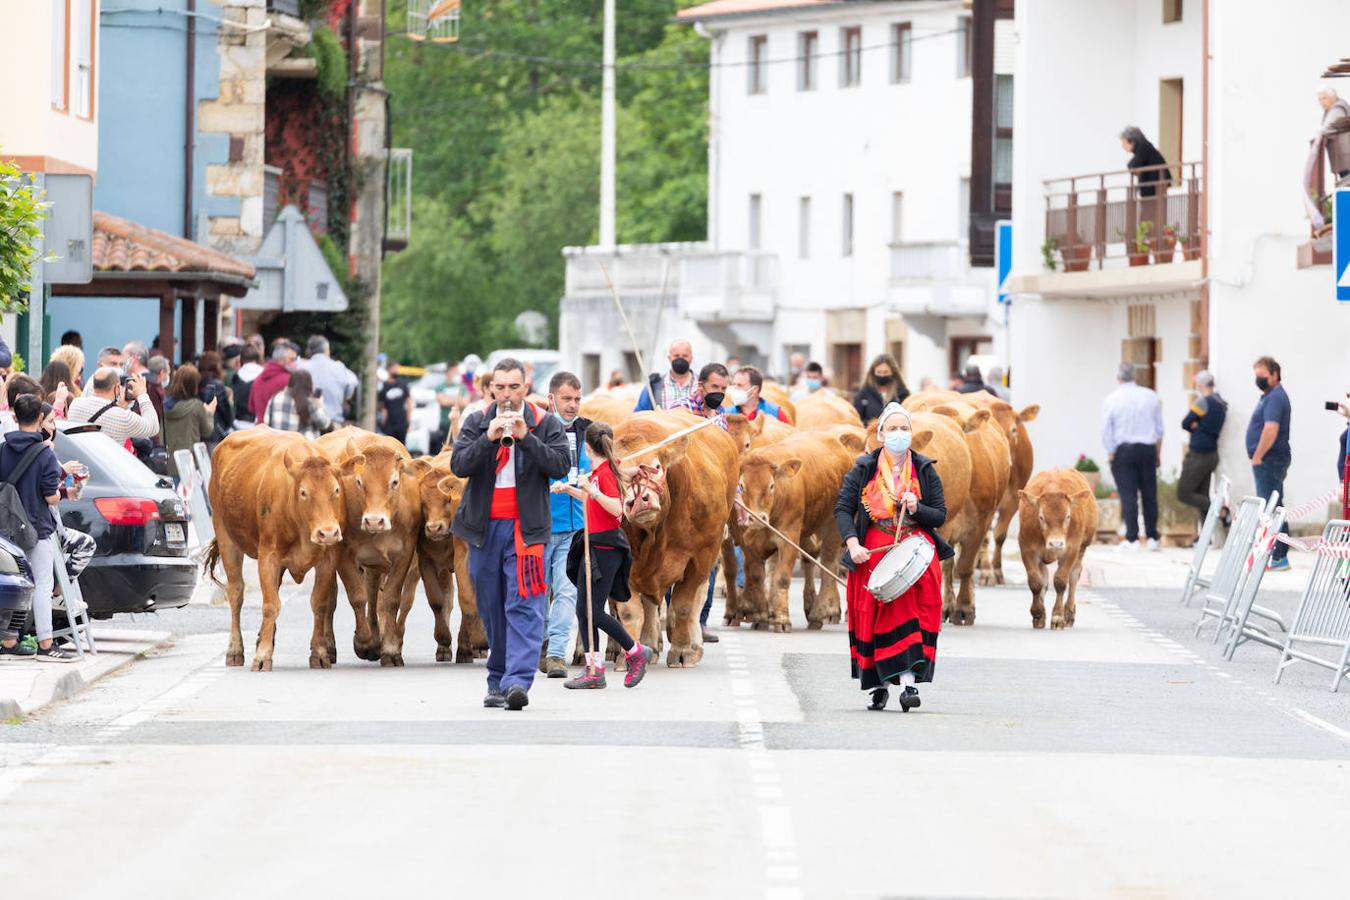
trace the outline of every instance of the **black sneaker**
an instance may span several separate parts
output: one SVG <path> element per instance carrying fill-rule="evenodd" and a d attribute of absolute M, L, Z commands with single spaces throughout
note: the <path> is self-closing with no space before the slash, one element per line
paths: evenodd
<path fill-rule="evenodd" d="M 484 698 L 483 705 L 486 708 L 502 708 L 505 704 L 505 696 L 499 688 L 489 688 L 487 693 Z"/>
<path fill-rule="evenodd" d="M 903 691 L 899 699 L 900 704 L 903 712 L 908 712 L 913 708 L 917 708 L 921 706 L 921 701 L 917 689 L 912 686 L 908 686 Z"/>
<path fill-rule="evenodd" d="M 51 646 L 46 649 L 38 648 L 35 658 L 39 661 L 45 662 L 62 663 L 71 663 L 76 662 L 78 658 L 77 654 L 63 649 L 54 642 Z"/>
<path fill-rule="evenodd" d="M 518 711 L 524 708 L 528 703 L 528 692 L 522 685 L 516 684 L 507 689 L 505 693 L 505 708 L 512 711 Z"/>
<path fill-rule="evenodd" d="M 22 641 L 17 641 L 13 647 L 5 647 L 0 644 L 0 661 L 27 659 L 33 659 L 37 653 L 37 649 L 33 644 Z"/>

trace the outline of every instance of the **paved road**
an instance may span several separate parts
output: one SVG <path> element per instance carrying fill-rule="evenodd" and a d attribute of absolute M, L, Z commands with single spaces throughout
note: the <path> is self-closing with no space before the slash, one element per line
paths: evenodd
<path fill-rule="evenodd" d="M 101 897 L 571 896 L 583 891 L 659 897 L 1232 897 L 1333 895 L 1343 889 L 1346 869 L 1327 838 L 1343 831 L 1350 790 L 1350 696 L 1329 694 L 1322 671 L 1299 672 L 1272 689 L 1273 655 L 1244 646 L 1235 664 L 1220 664 L 1211 643 L 1193 640 L 1171 590 L 1107 585 L 1081 595 L 1077 627 L 1066 633 L 1030 630 L 1024 589 L 980 589 L 978 625 L 942 633 L 938 677 L 916 713 L 869 712 L 847 678 L 844 632 L 726 633 L 695 671 L 655 669 L 639 689 L 577 694 L 540 680 L 524 713 L 482 709 L 483 667 L 434 664 L 429 615 L 420 603 L 409 626 L 408 667 L 389 671 L 344 656 L 331 672 L 306 668 L 309 613 L 304 596 L 283 608 L 276 672 L 224 669 L 218 610 L 181 613 L 184 636 L 174 648 L 25 723 L 0 730 L 0 799 L 18 827 L 4 829 L 10 859 L 53 859 L 58 835 L 82 841 L 86 884 Z M 1128 568 L 1110 563 L 1104 580 L 1122 582 Z"/>

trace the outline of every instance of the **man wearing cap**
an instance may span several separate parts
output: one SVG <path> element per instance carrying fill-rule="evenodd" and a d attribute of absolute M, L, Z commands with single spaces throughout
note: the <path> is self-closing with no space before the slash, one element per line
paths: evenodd
<path fill-rule="evenodd" d="M 1103 406 L 1103 442 L 1120 498 L 1126 533 L 1125 548 L 1133 550 L 1139 549 L 1139 503 L 1141 498 L 1148 550 L 1159 550 L 1157 490 L 1157 469 L 1160 464 L 1163 429 L 1160 400 L 1155 392 L 1135 383 L 1135 364 L 1122 361 L 1117 372 L 1118 388 L 1106 397 Z"/>
<path fill-rule="evenodd" d="M 1220 433 L 1226 418 L 1227 404 L 1215 389 L 1215 379 L 1208 370 L 1200 370 L 1193 379 L 1196 393 L 1182 422 L 1182 428 L 1190 434 L 1188 450 L 1183 462 L 1177 485 L 1177 496 L 1181 502 L 1196 508 L 1202 521 L 1208 513 L 1210 502 L 1208 486 L 1219 460 L 1218 444 Z"/>

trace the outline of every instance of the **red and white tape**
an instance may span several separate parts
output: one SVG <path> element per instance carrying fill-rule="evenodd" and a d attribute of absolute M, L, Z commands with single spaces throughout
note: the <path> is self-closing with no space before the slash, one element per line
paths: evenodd
<path fill-rule="evenodd" d="M 1252 544 L 1251 548 L 1244 564 L 1244 576 L 1252 570 L 1255 564 L 1257 554 L 1268 554 L 1280 533 L 1271 528 L 1272 522 L 1270 517 L 1262 515 L 1260 521 L 1260 526 Z"/>
<path fill-rule="evenodd" d="M 1286 509 L 1286 521 L 1296 520 L 1317 511 L 1324 511 L 1327 505 L 1341 497 L 1342 493 L 1341 487 L 1337 486 L 1321 496 L 1297 507 Z"/>
<path fill-rule="evenodd" d="M 1278 540 L 1299 551 L 1316 553 L 1320 555 L 1343 559 L 1350 559 L 1350 542 L 1334 542 L 1328 541 L 1321 537 L 1303 540 L 1282 534 L 1277 534 Z"/>

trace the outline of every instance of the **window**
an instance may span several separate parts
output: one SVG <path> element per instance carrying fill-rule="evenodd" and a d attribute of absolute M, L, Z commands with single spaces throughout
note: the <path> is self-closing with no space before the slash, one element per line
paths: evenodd
<path fill-rule="evenodd" d="M 1183 0 L 1163 0 L 1162 20 L 1164 24 L 1171 24 L 1183 21 Z"/>
<path fill-rule="evenodd" d="M 93 0 L 70 0 L 73 12 L 71 23 L 74 71 L 73 84 L 73 103 L 76 116 L 92 120 L 94 108 L 94 44 L 96 23 L 93 12 Z"/>
<path fill-rule="evenodd" d="M 910 22 L 896 24 L 892 26 L 892 42 L 891 83 L 909 83 L 911 75 L 912 41 L 912 28 Z"/>
<path fill-rule="evenodd" d="M 841 252 L 843 256 L 848 257 L 853 254 L 854 230 L 854 198 L 851 193 L 843 194 L 842 216 L 842 241 Z"/>
<path fill-rule="evenodd" d="M 902 228 L 903 218 L 903 192 L 896 191 L 891 193 L 891 244 L 900 244 L 903 239 L 903 232 Z"/>
<path fill-rule="evenodd" d="M 68 75 L 70 45 L 69 20 L 70 12 L 68 0 L 51 0 L 52 15 L 51 60 L 51 105 L 58 110 L 69 110 Z"/>
<path fill-rule="evenodd" d="M 957 41 L 957 78 L 971 77 L 972 69 L 972 19 L 968 16 L 963 16 L 958 20 Z"/>
<path fill-rule="evenodd" d="M 798 91 L 810 91 L 816 89 L 817 75 L 818 32 L 813 31 L 799 33 L 798 40 Z"/>
<path fill-rule="evenodd" d="M 808 195 L 799 198 L 799 230 L 798 253 L 799 258 L 806 259 L 810 257 L 810 235 L 811 199 Z"/>
<path fill-rule="evenodd" d="M 753 94 L 764 94 L 767 89 L 767 35 L 756 35 L 749 38 L 748 93 Z"/>
<path fill-rule="evenodd" d="M 994 117 L 993 180 L 996 185 L 1010 185 L 1012 177 L 1013 147 L 1013 130 L 1014 80 L 1013 75 L 995 75 Z"/>
<path fill-rule="evenodd" d="M 762 196 L 758 193 L 749 195 L 748 226 L 748 249 L 753 251 L 761 249 L 762 207 Z"/>
<path fill-rule="evenodd" d="M 857 86 L 860 82 L 862 51 L 861 41 L 862 31 L 860 26 L 841 28 L 840 87 Z"/>

